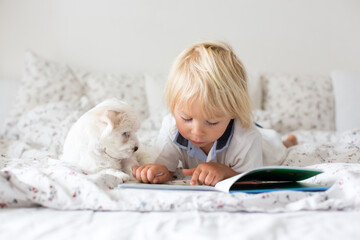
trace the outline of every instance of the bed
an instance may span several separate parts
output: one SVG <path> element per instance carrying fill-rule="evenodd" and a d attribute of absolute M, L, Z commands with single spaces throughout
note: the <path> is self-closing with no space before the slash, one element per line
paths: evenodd
<path fill-rule="evenodd" d="M 345 115 L 337 116 L 344 109 L 337 99 L 342 92 L 336 88 L 339 80 L 343 89 L 349 81 L 347 93 L 351 93 L 351 83 L 360 82 L 357 76 L 350 79 L 340 72 L 334 72 L 331 76 L 298 76 L 279 74 L 250 74 L 249 87 L 254 106 L 255 121 L 265 127 L 274 128 L 284 136 L 291 132 L 298 137 L 299 145 L 289 148 L 283 166 L 308 166 L 325 172 L 306 181 L 311 183 L 332 185 L 326 192 L 302 192 L 286 191 L 257 194 L 184 191 L 170 191 L 111 188 L 115 179 L 106 175 L 87 174 L 60 161 L 63 142 L 70 127 L 83 113 L 99 102 L 109 97 L 117 97 L 126 101 L 135 107 L 142 121 L 138 136 L 142 145 L 151 147 L 166 111 L 161 101 L 161 91 L 164 81 L 164 76 L 94 73 L 49 60 L 29 51 L 25 57 L 24 72 L 16 94 L 16 100 L 1 129 L 0 144 L 0 239 L 7 239 L 120 239 L 185 239 L 259 239 L 359 239 L 360 209 L 360 129 L 354 115 L 354 122 L 346 122 L 350 118 Z"/>

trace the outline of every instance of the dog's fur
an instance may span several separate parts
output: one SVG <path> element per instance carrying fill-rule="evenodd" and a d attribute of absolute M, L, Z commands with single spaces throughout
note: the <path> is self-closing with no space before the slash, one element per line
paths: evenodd
<path fill-rule="evenodd" d="M 65 140 L 62 159 L 65 161 L 76 165 L 84 171 L 88 173 L 96 173 L 102 171 L 120 178 L 124 181 L 128 180 L 131 175 L 131 168 L 135 165 L 139 165 L 138 159 L 143 160 L 140 155 L 137 160 L 135 153 L 139 155 L 139 143 L 135 133 L 138 129 L 140 124 L 135 110 L 127 104 L 117 99 L 108 99 L 99 104 L 81 116 L 71 128 Z"/>

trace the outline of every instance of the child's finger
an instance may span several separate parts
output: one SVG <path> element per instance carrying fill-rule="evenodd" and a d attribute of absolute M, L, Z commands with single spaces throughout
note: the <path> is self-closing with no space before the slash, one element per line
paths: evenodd
<path fill-rule="evenodd" d="M 153 168 L 149 168 L 147 172 L 147 178 L 149 182 L 153 182 L 154 179 L 158 174 L 159 176 L 159 170 L 157 168 L 157 171 L 155 167 L 155 169 Z M 160 172 L 161 173 L 160 175 L 162 175 L 162 172 Z"/>
<path fill-rule="evenodd" d="M 192 175 L 193 175 L 193 174 L 196 169 L 197 168 L 192 168 L 190 169 L 183 169 L 182 171 L 184 175 L 190 175 L 188 176 Z"/>
<path fill-rule="evenodd" d="M 190 181 L 190 185 L 194 185 L 198 182 L 198 178 L 201 172 L 201 170 L 197 169 L 193 172 L 192 177 Z"/>
<path fill-rule="evenodd" d="M 137 181 L 141 182 L 141 172 L 144 168 L 144 166 L 141 166 L 137 168 L 136 171 L 136 172 L 135 176 L 136 174 L 135 178 L 137 179 Z"/>
<path fill-rule="evenodd" d="M 141 181 L 144 183 L 148 183 L 149 182 L 147 176 L 147 174 L 149 167 L 145 167 L 141 172 L 140 177 L 141 177 Z"/>
<path fill-rule="evenodd" d="M 140 167 L 138 166 L 133 166 L 132 169 L 132 174 L 135 179 L 136 177 L 136 170 Z"/>
<path fill-rule="evenodd" d="M 213 186 L 214 186 L 220 181 L 224 179 L 219 176 L 215 176 L 211 184 Z"/>
<path fill-rule="evenodd" d="M 136 179 L 140 182 L 142 182 L 141 174 L 145 167 L 146 166 L 140 166 L 136 171 Z"/>
<path fill-rule="evenodd" d="M 146 173 L 146 177 L 148 181 L 148 182 L 152 182 L 155 176 L 154 175 L 152 170 L 150 169 L 148 169 Z"/>
<path fill-rule="evenodd" d="M 214 185 L 212 184 L 214 179 L 215 179 L 216 175 L 211 173 L 209 173 L 206 177 L 204 182 L 206 186 L 207 185 Z"/>
<path fill-rule="evenodd" d="M 166 175 L 162 172 L 161 172 L 156 175 L 155 176 L 155 177 L 152 182 L 153 183 L 157 184 L 158 183 L 163 183 L 167 181 L 168 180 L 168 176 Z"/>
<path fill-rule="evenodd" d="M 205 184 L 205 180 L 208 174 L 208 172 L 202 171 L 201 172 L 199 175 L 198 180 L 199 184 Z"/>

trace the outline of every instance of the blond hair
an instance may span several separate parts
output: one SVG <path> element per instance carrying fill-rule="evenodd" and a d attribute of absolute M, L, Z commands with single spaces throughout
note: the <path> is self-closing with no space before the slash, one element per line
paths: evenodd
<path fill-rule="evenodd" d="M 226 116 L 239 119 L 243 127 L 248 128 L 252 123 L 252 118 L 251 103 L 247 88 L 247 75 L 244 67 L 242 63 L 235 55 L 231 47 L 226 43 L 218 41 L 205 42 L 197 43 L 184 50 L 176 59 L 171 69 L 165 89 L 165 100 L 172 113 L 177 106 L 188 107 L 196 100 L 200 101 L 202 111 L 205 117 L 210 118 L 222 116 Z"/>

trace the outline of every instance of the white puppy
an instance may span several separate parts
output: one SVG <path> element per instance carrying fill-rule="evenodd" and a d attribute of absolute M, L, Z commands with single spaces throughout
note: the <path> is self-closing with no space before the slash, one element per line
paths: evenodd
<path fill-rule="evenodd" d="M 63 149 L 63 153 L 62 160 L 76 165 L 88 173 L 94 173 L 103 172 L 119 178 L 121 182 L 128 180 L 131 175 L 132 166 L 139 164 L 134 153 L 138 150 L 139 143 L 135 133 L 138 129 L 140 124 L 136 113 L 134 109 L 126 103 L 114 98 L 106 100 L 96 106 L 81 116 L 71 128 L 66 138 Z"/>

